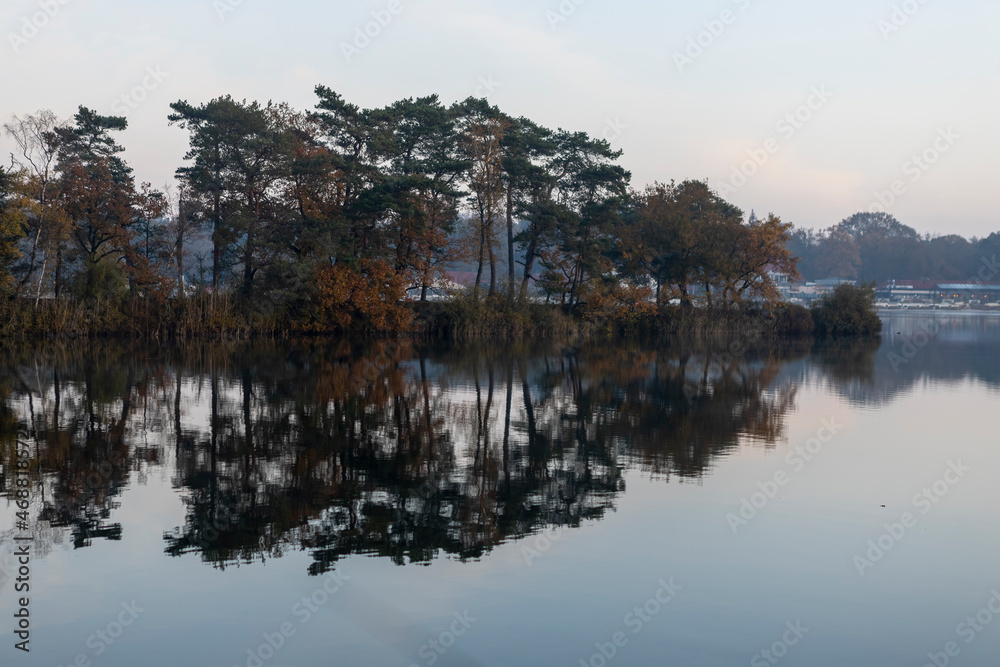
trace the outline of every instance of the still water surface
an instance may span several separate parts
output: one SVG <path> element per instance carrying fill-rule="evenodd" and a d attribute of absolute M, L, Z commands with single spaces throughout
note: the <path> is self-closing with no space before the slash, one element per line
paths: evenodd
<path fill-rule="evenodd" d="M 838 345 L 735 343 L 614 346 L 533 345 L 511 349 L 322 343 L 161 347 L 113 342 L 0 348 L 0 665 L 209 666 L 213 667 L 702 665 L 919 666 L 928 664 L 996 667 L 1000 646 L 1000 578 L 1000 319 L 968 314 L 888 314 L 883 342 Z M 15 650 L 17 536 L 30 535 L 30 655 Z M 29 533 L 19 531 L 14 493 L 17 438 L 33 455 Z"/>

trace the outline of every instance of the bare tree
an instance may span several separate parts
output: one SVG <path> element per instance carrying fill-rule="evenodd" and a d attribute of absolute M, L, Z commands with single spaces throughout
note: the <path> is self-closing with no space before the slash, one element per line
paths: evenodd
<path fill-rule="evenodd" d="M 61 141 L 56 130 L 66 125 L 52 111 L 43 110 L 19 118 L 16 114 L 3 126 L 6 134 L 12 138 L 19 152 L 10 156 L 13 168 L 27 173 L 32 205 L 29 217 L 31 245 L 23 275 L 17 283 L 17 292 L 21 293 L 35 274 L 40 254 L 41 260 L 35 298 L 37 307 L 48 265 L 55 255 L 57 290 L 62 260 L 62 242 L 67 234 L 66 219 L 59 206 L 56 179 L 56 166 Z"/>
<path fill-rule="evenodd" d="M 184 184 L 177 191 L 168 184 L 164 189 L 168 205 L 168 214 L 169 218 L 168 229 L 171 244 L 170 255 L 176 270 L 176 277 L 178 296 L 183 297 L 185 293 L 185 253 L 188 246 L 202 229 L 205 221 L 203 206 L 194 193 Z"/>

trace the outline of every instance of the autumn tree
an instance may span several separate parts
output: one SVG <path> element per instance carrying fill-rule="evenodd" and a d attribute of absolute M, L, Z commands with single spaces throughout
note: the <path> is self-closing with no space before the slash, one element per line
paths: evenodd
<path fill-rule="evenodd" d="M 771 275 L 781 273 L 793 278 L 798 277 L 797 258 L 789 247 L 794 227 L 773 215 L 761 220 L 754 215 L 744 223 L 742 211 L 722 199 L 702 181 L 686 181 L 681 183 L 655 184 L 644 191 L 632 195 L 625 222 L 618 231 L 619 269 L 623 276 L 645 277 L 655 286 L 656 302 L 662 306 L 667 294 L 677 296 L 685 307 L 692 307 L 699 296 L 706 305 L 728 307 L 748 302 L 776 303 L 780 297 Z"/>
<path fill-rule="evenodd" d="M 299 325 L 303 329 L 317 332 L 350 331 L 375 333 L 400 332 L 409 328 L 412 315 L 411 311 L 401 306 L 400 302 L 405 294 L 406 286 L 403 276 L 394 270 L 389 262 L 383 259 L 363 259 L 353 266 L 345 263 L 323 267 L 316 273 L 316 291 L 314 301 L 306 317 Z"/>
<path fill-rule="evenodd" d="M 71 222 L 71 233 L 83 260 L 83 276 L 82 291 L 89 298 L 111 290 L 117 277 L 127 279 L 131 288 L 148 287 L 159 282 L 159 276 L 154 273 L 133 244 L 138 223 L 158 218 L 162 212 L 162 195 L 146 185 L 137 191 L 131 169 L 120 156 L 124 149 L 114 139 L 110 132 L 125 130 L 127 121 L 120 117 L 102 116 L 81 106 L 72 126 L 56 129 L 61 142 L 58 165 L 65 211 Z"/>
<path fill-rule="evenodd" d="M 782 299 L 770 274 L 783 274 L 793 279 L 798 278 L 797 259 L 787 247 L 792 225 L 771 214 L 765 220 L 753 218 L 745 225 L 728 219 L 722 223 L 724 231 L 717 240 L 720 244 L 714 250 L 716 284 L 706 287 L 706 295 L 710 295 L 713 287 L 720 296 L 720 305 L 730 306 L 751 301 L 773 305 Z"/>
<path fill-rule="evenodd" d="M 499 243 L 497 224 L 504 212 L 503 147 L 504 136 L 511 122 L 495 108 L 490 106 L 485 100 L 469 99 L 461 106 L 463 147 L 470 164 L 468 182 L 470 193 L 469 202 L 472 207 L 476 244 L 477 273 L 474 293 L 478 296 L 482 280 L 485 262 L 489 263 L 490 277 L 488 296 L 496 294 L 497 280 L 497 251 Z"/>
<path fill-rule="evenodd" d="M 0 293 L 12 292 L 15 286 L 15 282 L 10 271 L 12 263 L 21 257 L 18 247 L 19 240 L 24 237 L 27 231 L 27 223 L 23 208 L 23 196 L 18 193 L 18 185 L 14 176 L 0 167 Z"/>
<path fill-rule="evenodd" d="M 622 256 L 631 268 L 642 267 L 656 286 L 658 303 L 664 299 L 663 287 L 674 289 L 683 306 L 689 308 L 694 306 L 693 286 L 709 286 L 709 296 L 718 264 L 722 262 L 726 244 L 736 244 L 735 226 L 742 220 L 742 212 L 726 202 L 701 181 L 685 181 L 681 183 L 654 184 L 639 195 L 636 211 L 621 231 Z"/>
<path fill-rule="evenodd" d="M 336 156 L 328 146 L 324 145 L 322 123 L 317 115 L 298 112 L 282 106 L 282 121 L 288 133 L 288 176 L 284 181 L 279 196 L 284 203 L 288 218 L 277 235 L 277 240 L 287 248 L 289 261 L 293 264 L 288 273 L 291 282 L 309 280 L 317 266 L 334 263 L 340 252 L 347 228 L 344 216 L 345 190 L 341 172 L 335 167 Z"/>

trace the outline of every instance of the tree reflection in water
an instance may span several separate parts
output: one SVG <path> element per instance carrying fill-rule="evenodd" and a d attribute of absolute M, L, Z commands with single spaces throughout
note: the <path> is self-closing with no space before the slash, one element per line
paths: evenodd
<path fill-rule="evenodd" d="M 426 563 L 442 554 L 463 560 L 481 558 L 497 545 L 551 527 L 571 528 L 603 517 L 624 490 L 624 471 L 636 468 L 661 479 L 695 480 L 709 473 L 718 459 L 743 444 L 771 446 L 782 439 L 786 417 L 794 406 L 799 379 L 783 370 L 808 358 L 812 341 L 767 345 L 684 343 L 657 346 L 588 344 L 574 349 L 552 344 L 498 348 L 459 346 L 441 349 L 407 343 L 354 344 L 316 341 L 304 343 L 239 343 L 159 347 L 134 343 L 64 344 L 6 349 L 0 358 L 5 370 L 0 386 L 0 439 L 9 472 L 18 428 L 26 431 L 36 453 L 40 485 L 32 510 L 43 523 L 70 533 L 77 549 L 101 539 L 122 539 L 122 526 L 113 519 L 125 489 L 155 471 L 168 471 L 186 507 L 186 522 L 163 535 L 166 553 L 173 556 L 195 554 L 217 567 L 278 557 L 290 550 L 307 549 L 313 557 L 310 573 L 321 574 L 350 553 L 389 557 L 397 564 Z M 821 357 L 822 368 L 837 382 L 868 381 L 875 361 L 868 349 Z M 0 478 L 4 495 L 10 496 L 10 476 Z"/>

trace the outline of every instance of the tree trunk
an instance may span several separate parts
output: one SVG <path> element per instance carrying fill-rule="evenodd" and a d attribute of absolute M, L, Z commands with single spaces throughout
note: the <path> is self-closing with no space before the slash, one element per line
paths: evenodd
<path fill-rule="evenodd" d="M 570 289 L 569 296 L 569 310 L 572 310 L 576 304 L 577 294 L 577 287 L 582 281 L 582 268 L 579 263 L 574 269 L 573 274 L 573 278 Z"/>
<path fill-rule="evenodd" d="M 513 230 L 513 189 L 508 183 L 507 194 L 507 204 L 506 208 L 507 228 L 508 269 L 510 297 L 514 297 L 513 288 L 515 281 L 514 231 Z"/>
<path fill-rule="evenodd" d="M 43 261 L 41 268 L 37 287 L 36 292 L 36 297 L 34 306 L 36 311 L 37 310 L 39 303 L 45 272 L 47 265 L 48 258 L 47 253 Z"/>
<path fill-rule="evenodd" d="M 687 282 L 682 282 L 679 286 L 681 291 L 682 299 L 682 307 L 686 309 L 694 308 L 690 296 Z"/>
<path fill-rule="evenodd" d="M 214 211 L 213 232 L 212 236 L 213 242 L 213 295 L 218 292 L 221 268 L 220 261 L 220 241 L 219 236 L 221 232 L 221 222 L 220 218 L 221 214 L 221 208 L 220 193 L 216 190 L 214 204 Z"/>
<path fill-rule="evenodd" d="M 485 240 L 485 231 L 481 226 L 480 231 L 480 243 L 478 255 L 478 266 L 475 285 L 474 286 L 474 295 L 476 300 L 478 300 L 482 278 L 484 264 Z"/>
<path fill-rule="evenodd" d="M 505 497 L 510 493 L 511 485 L 510 462 L 510 433 L 513 390 L 513 360 L 512 358 L 507 361 L 507 386 L 505 420 L 503 446 L 503 464 Z"/>
<path fill-rule="evenodd" d="M 178 238 L 177 247 L 177 276 L 179 293 L 178 296 L 183 299 L 186 295 L 185 289 L 184 272 L 183 246 L 184 248 L 183 234 L 180 234 Z"/>
<path fill-rule="evenodd" d="M 252 294 L 253 280 L 255 272 L 253 266 L 253 248 L 250 242 L 250 236 L 248 233 L 247 245 L 244 253 L 243 290 L 244 294 L 248 299 Z"/>
<path fill-rule="evenodd" d="M 421 293 L 421 302 L 427 302 L 427 294 L 430 281 L 431 282 L 433 274 L 433 257 L 432 253 L 429 253 L 426 259 L 426 270 L 425 270 L 422 278 Z"/>
<path fill-rule="evenodd" d="M 538 242 L 537 238 L 532 237 L 527 248 L 525 257 L 524 270 L 520 291 L 520 297 L 522 300 L 526 298 L 528 289 L 532 275 L 533 266 L 537 249 Z"/>
<path fill-rule="evenodd" d="M 520 371 L 522 378 L 522 388 L 524 408 L 527 419 L 527 431 L 529 460 L 534 462 L 538 454 L 535 449 L 537 438 L 536 420 L 531 397 L 530 388 L 526 376 L 525 369 L 521 367 Z"/>
<path fill-rule="evenodd" d="M 22 291 L 31 280 L 31 276 L 34 270 L 37 256 L 37 250 L 42 229 L 42 223 L 39 219 L 37 232 L 33 241 L 31 251 L 29 255 L 28 266 L 23 279 L 19 281 L 16 288 L 15 295 L 20 295 Z"/>
<path fill-rule="evenodd" d="M 179 292 L 178 297 L 182 299 L 186 296 L 184 281 L 184 242 L 186 219 L 183 197 L 180 197 L 178 204 L 178 209 L 177 232 L 175 249 L 176 253 L 177 274 L 178 288 Z"/>
<path fill-rule="evenodd" d="M 490 269 L 490 285 L 488 295 L 492 297 L 496 292 L 496 260 L 494 248 L 492 243 L 487 245 Z"/>

